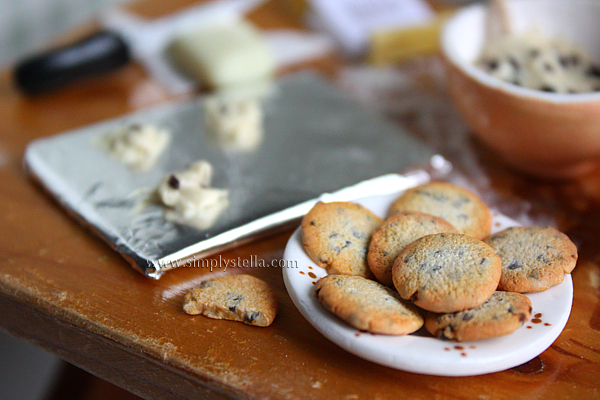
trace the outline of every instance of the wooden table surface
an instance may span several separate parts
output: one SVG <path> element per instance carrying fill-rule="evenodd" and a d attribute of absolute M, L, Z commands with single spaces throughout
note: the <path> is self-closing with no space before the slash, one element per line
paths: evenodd
<path fill-rule="evenodd" d="M 146 75 L 140 66 L 131 65 L 112 74 L 36 98 L 23 97 L 11 85 L 8 71 L 0 77 L 0 326 L 8 332 L 33 343 L 98 376 L 143 397 L 160 399 L 195 398 L 352 399 L 431 398 L 528 399 L 600 398 L 600 248 L 597 244 L 600 232 L 600 170 L 574 181 L 546 182 L 524 177 L 503 167 L 492 154 L 480 147 L 480 157 L 496 191 L 528 201 L 538 210 L 552 217 L 579 247 L 580 259 L 574 273 L 574 308 L 565 330 L 549 349 L 525 365 L 502 372 L 473 377 L 453 378 L 412 374 L 376 365 L 351 355 L 321 336 L 297 311 L 286 292 L 279 268 L 237 269 L 260 277 L 274 288 L 281 306 L 276 320 L 269 328 L 257 328 L 238 323 L 189 316 L 181 311 L 183 293 L 211 273 L 205 268 L 173 270 L 157 281 L 142 276 L 100 240 L 72 219 L 57 203 L 26 176 L 22 167 L 23 151 L 28 141 L 124 114 L 134 109 L 169 100 L 169 95 Z M 291 230 L 218 255 L 225 259 L 280 259 Z M 279 4 L 270 3 L 253 12 L 250 17 L 263 27 L 297 26 Z M 147 16 L 161 15 L 191 2 L 182 0 L 167 2 L 148 0 L 134 7 Z M 332 56 L 311 64 L 332 75 L 342 59 Z"/>

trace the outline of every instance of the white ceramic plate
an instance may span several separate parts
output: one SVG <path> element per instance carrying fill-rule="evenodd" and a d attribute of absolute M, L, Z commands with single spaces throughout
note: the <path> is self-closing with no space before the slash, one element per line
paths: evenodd
<path fill-rule="evenodd" d="M 572 277 L 567 273 L 562 284 L 553 287 L 546 291 L 527 295 L 533 303 L 532 319 L 512 334 L 502 337 L 477 341 L 459 343 L 435 338 L 423 329 L 413 334 L 405 336 L 387 336 L 360 331 L 348 325 L 322 307 L 314 294 L 314 283 L 326 274 L 325 270 L 315 265 L 302 248 L 301 228 L 297 228 L 285 248 L 284 259 L 294 261 L 291 268 L 283 268 L 283 274 L 286 287 L 295 305 L 306 319 L 322 334 L 330 340 L 351 353 L 376 363 L 401 370 L 418 373 L 446 376 L 463 376 L 484 374 L 503 370 L 523 364 L 546 350 L 561 333 L 569 318 L 573 295 Z M 383 218 L 390 205 L 401 193 L 367 198 L 356 201 Z M 493 233 L 518 223 L 498 213 L 493 213 Z"/>

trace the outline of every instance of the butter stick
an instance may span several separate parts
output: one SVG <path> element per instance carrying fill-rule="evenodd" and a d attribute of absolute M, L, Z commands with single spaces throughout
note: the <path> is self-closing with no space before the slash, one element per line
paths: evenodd
<path fill-rule="evenodd" d="M 247 21 L 242 20 L 203 27 L 174 38 L 168 48 L 168 55 L 177 68 L 189 77 L 213 88 L 231 87 L 269 78 L 273 75 L 275 67 L 274 59 L 268 47 L 257 28 Z"/>

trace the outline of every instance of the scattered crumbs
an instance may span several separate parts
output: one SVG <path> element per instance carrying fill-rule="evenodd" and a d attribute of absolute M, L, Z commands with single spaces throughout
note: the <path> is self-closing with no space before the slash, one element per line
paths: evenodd
<path fill-rule="evenodd" d="M 467 353 L 463 352 L 461 354 L 462 357 L 466 357 L 467 355 Z"/>
<path fill-rule="evenodd" d="M 470 345 L 469 347 L 470 349 L 474 349 L 477 347 L 474 345 Z"/>
<path fill-rule="evenodd" d="M 299 272 L 301 275 L 305 275 L 305 272 L 304 271 L 300 271 Z"/>
<path fill-rule="evenodd" d="M 312 266 L 308 266 L 308 269 L 312 270 L 314 268 Z"/>
<path fill-rule="evenodd" d="M 444 349 L 445 351 L 449 351 L 452 350 L 448 347 L 445 347 Z"/>
<path fill-rule="evenodd" d="M 308 275 L 310 278 L 315 279 L 317 278 L 316 274 L 312 273 L 314 272 L 309 272 Z"/>
<path fill-rule="evenodd" d="M 457 350 L 462 350 L 465 348 L 462 346 L 455 346 L 453 347 Z"/>
<path fill-rule="evenodd" d="M 532 326 L 526 326 L 527 329 L 532 329 Z"/>
<path fill-rule="evenodd" d="M 544 323 L 545 326 L 551 326 L 551 324 L 549 323 Z"/>
<path fill-rule="evenodd" d="M 538 319 L 542 317 L 542 313 L 536 313 L 534 316 L 534 318 L 538 318 Z"/>
<path fill-rule="evenodd" d="M 531 320 L 532 323 L 537 324 L 541 323 L 542 321 L 542 320 L 538 318 L 535 318 Z"/>

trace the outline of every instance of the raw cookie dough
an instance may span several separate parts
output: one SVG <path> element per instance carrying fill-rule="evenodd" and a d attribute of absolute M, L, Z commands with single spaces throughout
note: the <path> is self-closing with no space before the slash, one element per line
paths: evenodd
<path fill-rule="evenodd" d="M 101 140 L 101 144 L 112 156 L 131 168 L 139 170 L 148 170 L 154 165 L 158 158 L 170 141 L 170 134 L 165 130 L 160 129 L 153 125 L 149 124 L 131 124 L 106 134 Z"/>
<path fill-rule="evenodd" d="M 481 68 L 493 76 L 511 83 L 528 88 L 551 92 L 564 93 L 580 93 L 596 91 L 600 90 L 600 68 L 593 63 L 585 51 L 578 47 L 558 39 L 549 39 L 536 32 L 529 32 L 523 35 L 510 35 L 491 42 L 484 50 L 482 55 L 476 64 Z"/>
<path fill-rule="evenodd" d="M 206 127 L 210 135 L 216 139 L 219 144 L 236 149 L 243 150 L 252 150 L 260 143 L 263 136 L 263 113 L 260 101 L 257 99 L 229 99 L 209 98 L 204 102 Z"/>
<path fill-rule="evenodd" d="M 210 187 L 212 178 L 212 165 L 205 161 L 199 161 L 190 165 L 186 170 L 172 174 L 163 180 L 156 191 L 162 204 L 166 206 L 164 214 L 165 218 L 170 221 L 187 225 L 203 230 L 211 228 L 220 215 L 229 206 L 228 194 L 227 190 Z"/>

